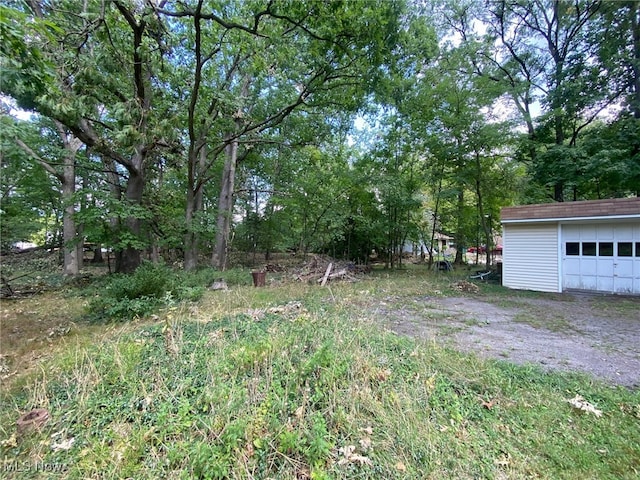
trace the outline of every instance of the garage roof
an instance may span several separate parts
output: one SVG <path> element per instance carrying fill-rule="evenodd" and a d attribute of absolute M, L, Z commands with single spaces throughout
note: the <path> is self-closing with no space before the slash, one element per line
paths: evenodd
<path fill-rule="evenodd" d="M 565 202 L 505 207 L 501 209 L 501 219 L 503 223 L 512 223 L 546 221 L 569 219 L 591 219 L 614 218 L 629 218 L 640 217 L 640 196 L 639 197 L 625 198 L 585 201 Z"/>

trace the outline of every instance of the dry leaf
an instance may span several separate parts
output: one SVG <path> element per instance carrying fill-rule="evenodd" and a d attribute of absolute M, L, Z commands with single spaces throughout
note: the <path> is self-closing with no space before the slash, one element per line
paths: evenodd
<path fill-rule="evenodd" d="M 13 448 L 17 447 L 17 440 L 15 432 L 14 434 L 13 432 L 12 436 L 7 439 L 0 441 L 0 446 L 4 448 Z"/>
<path fill-rule="evenodd" d="M 370 426 L 363 428 L 360 430 L 369 435 L 372 435 L 373 433 L 373 428 Z"/>
<path fill-rule="evenodd" d="M 360 446 L 364 453 L 365 452 L 372 447 L 372 442 L 370 438 L 369 437 L 365 437 L 360 440 L 359 441 Z"/>
<path fill-rule="evenodd" d="M 432 393 L 435 388 L 436 376 L 435 372 L 434 374 L 430 376 L 426 381 L 425 379 L 425 387 L 428 393 Z"/>
<path fill-rule="evenodd" d="M 602 416 L 602 411 L 596 408 L 581 396 L 577 394 L 574 398 L 567 401 L 570 405 L 577 409 L 585 412 L 594 414 L 597 418 Z"/>
<path fill-rule="evenodd" d="M 338 452 L 344 457 L 337 461 L 338 465 L 344 465 L 348 463 L 357 463 L 361 465 L 373 465 L 372 461 L 369 458 L 356 453 L 355 454 L 356 447 L 353 445 L 349 445 L 344 447 L 339 447 Z"/>
<path fill-rule="evenodd" d="M 497 400 L 495 399 L 493 399 L 488 402 L 487 402 L 483 400 L 482 403 L 482 407 L 486 408 L 486 409 L 490 410 L 497 404 Z"/>
<path fill-rule="evenodd" d="M 353 445 L 347 445 L 349 446 L 341 447 L 337 450 L 342 455 L 347 458 L 355 451 L 356 447 Z"/>
<path fill-rule="evenodd" d="M 253 457 L 255 453 L 254 445 L 250 442 L 247 442 L 246 449 L 246 456 L 249 458 Z"/>
<path fill-rule="evenodd" d="M 362 456 L 358 454 L 352 454 L 349 458 L 348 460 L 353 463 L 358 463 L 361 465 L 373 465 L 372 461 L 368 457 Z"/>
<path fill-rule="evenodd" d="M 400 472 L 406 472 L 406 467 L 403 462 L 398 462 L 397 464 L 396 462 L 395 468 Z"/>
<path fill-rule="evenodd" d="M 75 442 L 75 438 L 71 437 L 73 438 L 66 439 L 59 442 L 58 443 L 54 442 L 51 445 L 51 449 L 55 452 L 62 450 L 70 450 Z"/>
<path fill-rule="evenodd" d="M 249 316 L 255 321 L 259 321 L 264 317 L 265 311 L 260 309 L 249 309 L 244 312 L 247 316 Z"/>

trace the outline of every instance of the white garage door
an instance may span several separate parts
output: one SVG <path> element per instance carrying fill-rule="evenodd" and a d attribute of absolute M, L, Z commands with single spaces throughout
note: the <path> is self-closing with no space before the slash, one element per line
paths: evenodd
<path fill-rule="evenodd" d="M 503 269 L 502 280 L 504 286 L 516 289 L 530 289 L 539 291 L 554 292 L 560 292 L 558 250 L 558 228 L 556 223 L 547 223 L 545 224 L 515 224 L 505 225 L 503 232 Z"/>
<path fill-rule="evenodd" d="M 562 225 L 562 267 L 563 289 L 579 289 L 621 293 L 640 294 L 640 223 L 635 223 Z"/>

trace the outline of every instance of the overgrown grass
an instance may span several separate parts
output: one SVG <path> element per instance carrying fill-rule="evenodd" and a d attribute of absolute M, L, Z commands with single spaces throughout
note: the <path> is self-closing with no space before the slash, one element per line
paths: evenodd
<path fill-rule="evenodd" d="M 211 268 L 201 269 L 195 272 L 176 271 L 167 265 L 144 262 L 133 274 L 125 275 L 114 274 L 103 277 L 84 290 L 84 296 L 91 297 L 87 307 L 88 317 L 93 320 L 104 321 L 122 321 L 147 316 L 164 307 L 168 307 L 184 301 L 196 301 L 200 299 L 209 285 L 215 280 L 224 280 L 228 285 L 235 286 L 250 284 L 250 273 L 240 269 L 234 269 L 224 272 L 220 272 Z"/>
<path fill-rule="evenodd" d="M 67 350 L 40 372 L 2 394 L 0 410 L 0 455 L 5 478 L 222 478 L 243 479 L 356 478 L 360 479 L 523 478 L 637 478 L 640 471 L 640 393 L 599 384 L 584 376 L 545 373 L 536 368 L 485 360 L 389 333 L 368 319 L 363 306 L 375 299 L 448 295 L 451 277 L 433 277 L 410 271 L 399 274 L 379 272 L 366 281 L 328 287 L 289 284 L 274 288 L 236 287 L 227 292 L 206 292 L 198 304 L 172 304 L 159 313 L 159 322 L 103 337 L 92 345 Z M 17 416 L 36 407 L 48 408 L 52 418 L 40 432 L 14 437 Z M 579 393 L 603 412 L 602 418 L 575 410 L 566 401 Z"/>

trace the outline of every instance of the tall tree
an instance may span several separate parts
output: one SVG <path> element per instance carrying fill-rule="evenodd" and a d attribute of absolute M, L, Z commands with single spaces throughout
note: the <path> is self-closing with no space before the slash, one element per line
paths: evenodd
<path fill-rule="evenodd" d="M 65 275 L 77 275 L 82 265 L 83 255 L 83 244 L 82 239 L 78 234 L 75 218 L 76 212 L 76 201 L 74 197 L 76 182 L 76 156 L 83 144 L 76 138 L 58 121 L 54 121 L 55 130 L 62 144 L 62 151 L 60 155 L 56 155 L 52 158 L 45 158 L 35 151 L 20 138 L 15 138 L 16 144 L 21 148 L 49 174 L 53 176 L 61 185 L 61 201 L 64 207 L 63 218 L 63 248 L 64 252 L 63 271 Z"/>
<path fill-rule="evenodd" d="M 581 174 L 578 165 L 582 152 L 577 148 L 580 134 L 609 107 L 617 102 L 621 94 L 619 89 L 613 88 L 615 75 L 606 66 L 598 52 L 603 42 L 602 2 L 598 0 L 530 0 L 523 2 L 496 0 L 488 3 L 488 8 L 482 8 L 475 2 L 465 2 L 456 9 L 448 10 L 447 21 L 467 48 L 477 74 L 489 79 L 502 87 L 520 114 L 527 131 L 526 139 L 522 144 L 522 156 L 528 163 L 536 181 L 550 189 L 550 198 L 561 202 L 569 192 L 576 196 L 575 183 Z"/>
<path fill-rule="evenodd" d="M 107 163 L 114 162 L 121 166 L 124 183 L 121 199 L 133 207 L 119 227 L 121 234 L 117 243 L 116 270 L 123 272 L 133 271 L 140 263 L 140 251 L 145 242 L 140 238 L 141 228 L 140 214 L 135 213 L 141 204 L 144 191 L 146 171 L 155 158 L 154 154 L 164 142 L 163 130 L 159 126 L 171 122 L 161 111 L 160 104 L 153 104 L 156 73 L 161 69 L 162 44 L 157 34 L 161 27 L 152 9 L 122 1 L 103 2 L 95 1 L 82 3 L 67 1 L 48 3 L 31 0 L 29 14 L 34 20 L 29 42 L 40 43 L 39 53 L 43 59 L 41 71 L 47 73 L 39 83 L 29 83 L 32 73 L 27 72 L 28 64 L 22 63 L 17 69 L 16 81 L 3 84 L 3 92 L 13 96 L 23 108 L 30 108 L 60 123 L 94 152 L 104 157 Z M 49 27 L 48 36 L 44 42 L 41 32 L 44 27 Z"/>
<path fill-rule="evenodd" d="M 193 73 L 188 104 L 188 133 L 189 137 L 187 223 L 185 267 L 193 268 L 196 263 L 198 242 L 192 222 L 202 204 L 201 200 L 205 186 L 210 183 L 217 161 L 223 165 L 218 204 L 214 263 L 219 267 L 224 268 L 233 207 L 235 175 L 238 161 L 244 157 L 248 148 L 260 141 L 260 137 L 279 124 L 295 110 L 318 111 L 328 105 L 341 104 L 351 109 L 364 90 L 361 85 L 370 82 L 397 34 L 401 2 L 387 2 L 372 8 L 364 2 L 345 3 L 335 2 L 231 2 L 223 8 L 202 0 L 156 8 L 156 13 L 183 23 L 177 34 L 189 42 L 189 48 L 177 47 L 176 52 L 187 53 L 175 64 Z M 375 23 L 379 27 L 374 31 L 367 26 Z"/>

